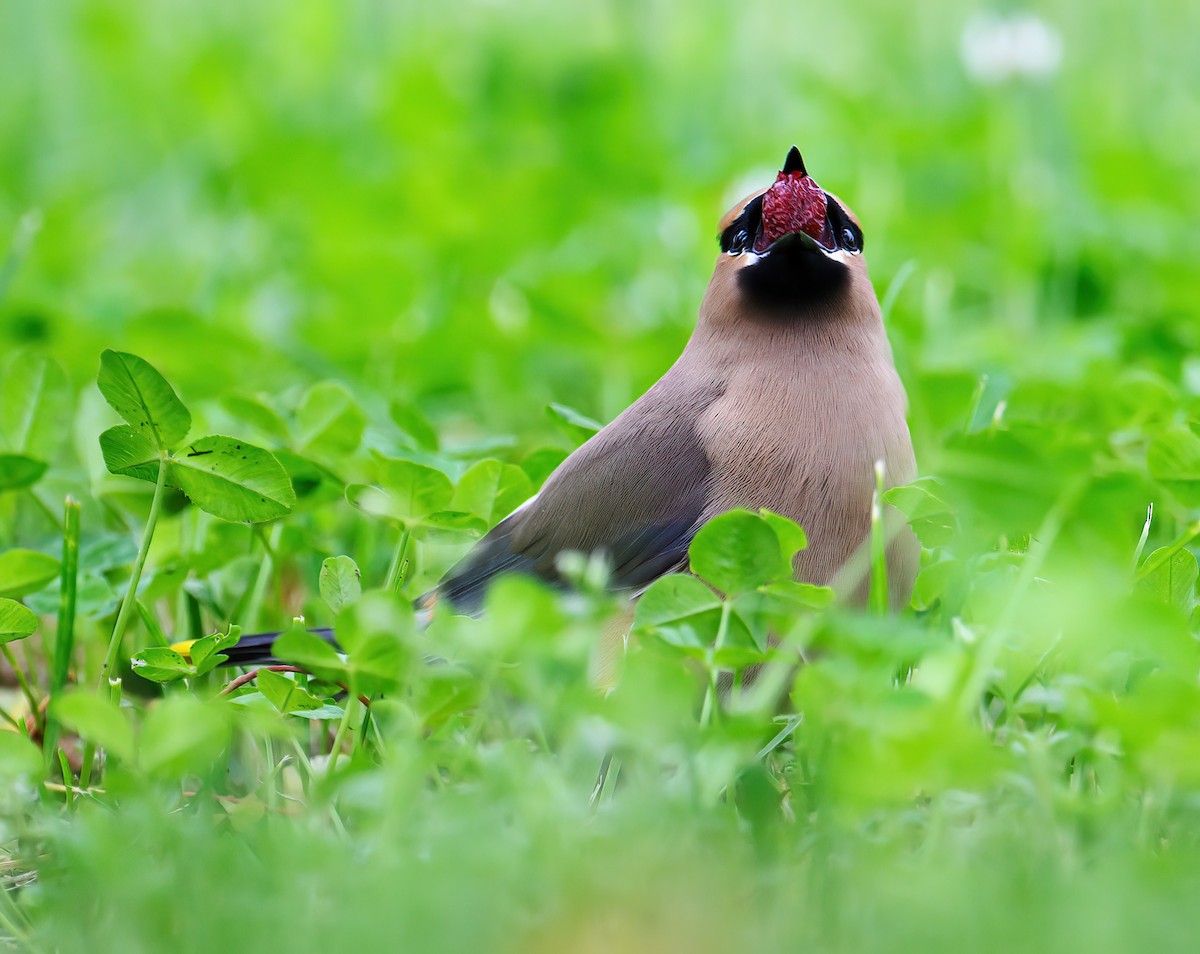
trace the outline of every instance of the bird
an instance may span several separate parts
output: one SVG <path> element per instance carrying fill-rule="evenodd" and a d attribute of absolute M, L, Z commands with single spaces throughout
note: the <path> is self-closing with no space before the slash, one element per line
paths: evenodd
<path fill-rule="evenodd" d="M 882 460 L 891 483 L 906 483 L 915 478 L 915 461 L 906 415 L 907 404 L 863 254 L 863 232 L 856 215 L 808 176 L 799 149 L 793 145 L 774 184 L 738 202 L 720 221 L 720 252 L 691 337 L 677 361 L 643 396 L 573 453 L 549 476 L 540 492 L 499 523 L 442 580 L 425 602 L 448 601 L 458 612 L 479 613 L 488 585 L 502 572 L 522 572 L 555 582 L 557 555 L 569 550 L 606 555 L 614 588 L 639 592 L 660 576 L 686 568 L 688 545 L 704 521 L 733 508 L 768 509 L 804 526 L 811 543 L 795 557 L 796 578 L 816 584 L 830 583 L 869 537 L 876 461 Z M 889 558 L 890 599 L 897 605 L 907 600 L 916 570 L 916 540 L 903 533 L 893 541 Z"/>
<path fill-rule="evenodd" d="M 845 587 L 849 601 L 865 603 L 868 589 L 867 554 L 879 461 L 889 486 L 909 483 L 917 472 L 906 415 L 907 403 L 864 257 L 864 233 L 858 218 L 843 201 L 814 182 L 797 147 L 792 146 L 775 181 L 739 201 L 720 219 L 718 257 L 691 336 L 677 360 L 647 392 L 566 458 L 531 498 L 484 535 L 432 590 L 415 601 L 422 611 L 447 604 L 454 613 L 479 615 L 490 585 L 504 573 L 522 573 L 562 586 L 559 556 L 570 551 L 601 555 L 609 565 L 609 587 L 635 598 L 660 576 L 688 569 L 688 545 L 706 520 L 733 509 L 769 510 L 799 523 L 809 541 L 793 558 L 796 580 Z M 887 571 L 889 604 L 897 608 L 908 602 L 917 568 L 919 544 L 897 514 L 890 514 Z M 275 634 L 256 634 L 233 647 L 231 660 L 244 665 L 268 654 Z"/>

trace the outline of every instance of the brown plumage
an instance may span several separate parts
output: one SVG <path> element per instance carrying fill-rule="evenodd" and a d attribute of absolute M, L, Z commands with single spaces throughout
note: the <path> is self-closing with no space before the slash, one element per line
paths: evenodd
<path fill-rule="evenodd" d="M 766 508 L 790 517 L 806 529 L 810 545 L 796 556 L 797 578 L 816 583 L 836 582 L 860 600 L 866 593 L 865 543 L 869 533 L 875 462 L 882 459 L 889 485 L 913 480 L 916 470 L 905 415 L 906 402 L 863 256 L 859 223 L 834 196 L 825 193 L 824 222 L 807 221 L 801 208 L 794 217 L 820 240 L 797 231 L 778 237 L 762 254 L 762 190 L 735 206 L 721 221 L 722 248 L 692 336 L 680 358 L 647 393 L 568 458 L 547 481 L 541 492 L 488 534 L 446 577 L 435 592 L 465 612 L 477 612 L 488 584 L 499 572 L 518 571 L 557 581 L 555 558 L 564 551 L 604 552 L 611 564 L 613 586 L 637 592 L 663 573 L 686 567 L 688 542 L 705 519 L 735 507 Z M 894 605 L 907 601 L 916 568 L 916 543 L 908 531 L 897 524 L 889 550 L 889 585 Z M 779 178 L 806 176 L 794 147 Z"/>

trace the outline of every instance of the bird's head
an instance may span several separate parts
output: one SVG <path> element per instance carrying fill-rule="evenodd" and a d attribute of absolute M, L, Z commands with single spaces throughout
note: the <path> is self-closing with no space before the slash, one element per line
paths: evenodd
<path fill-rule="evenodd" d="M 834 196 L 824 191 L 808 174 L 798 149 L 793 145 L 774 183 L 736 204 L 721 220 L 719 240 L 723 254 L 717 265 L 718 276 L 734 280 L 739 294 L 757 309 L 772 313 L 812 309 L 824 310 L 834 298 L 866 278 L 862 230 L 855 216 Z"/>

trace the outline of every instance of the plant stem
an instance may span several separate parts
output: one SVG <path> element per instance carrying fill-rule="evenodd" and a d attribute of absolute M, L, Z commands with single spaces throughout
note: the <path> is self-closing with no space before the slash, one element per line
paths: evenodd
<path fill-rule="evenodd" d="M 401 588 L 407 573 L 406 553 L 411 539 L 411 533 L 407 526 L 402 526 L 401 532 L 385 581 L 384 588 L 388 591 L 395 591 Z"/>
<path fill-rule="evenodd" d="M 24 946 L 26 950 L 31 950 L 28 939 L 28 932 L 17 924 L 19 912 L 11 898 L 7 889 L 0 888 L 0 891 L 3 895 L 3 899 L 0 903 L 0 925 L 14 941 Z"/>
<path fill-rule="evenodd" d="M 27 725 L 19 721 L 5 709 L 0 708 L 0 718 L 7 722 L 18 734 L 27 735 Z"/>
<path fill-rule="evenodd" d="M 259 526 L 255 526 L 255 535 L 264 549 L 264 555 L 253 584 L 249 592 L 249 597 L 240 616 L 250 628 L 258 626 L 262 607 L 265 600 L 267 587 L 277 562 L 276 552 L 283 526 L 277 522 L 271 531 L 271 540 Z"/>
<path fill-rule="evenodd" d="M 59 695 L 66 683 L 74 654 L 81 506 L 77 500 L 68 495 L 64 503 L 63 532 L 63 550 L 60 581 L 60 597 L 54 645 L 49 649 L 50 665 L 48 697 L 53 700 Z M 56 756 L 60 725 L 53 716 L 51 706 L 47 706 L 45 722 L 43 728 L 43 751 L 48 775 L 53 773 L 61 753 Z M 69 778 L 64 784 L 70 784 Z"/>
<path fill-rule="evenodd" d="M 707 666 L 709 679 L 709 685 L 706 692 L 701 714 L 701 726 L 706 727 L 716 719 L 719 708 L 719 692 L 718 683 L 720 670 L 715 661 L 715 655 L 723 647 L 727 634 L 730 615 L 732 611 L 729 603 L 727 599 L 721 603 L 721 615 L 717 634 Z"/>
<path fill-rule="evenodd" d="M 73 811 L 75 806 L 74 777 L 66 753 L 61 749 L 57 749 L 58 766 L 62 776 L 65 793 L 66 804 L 68 811 Z"/>
<path fill-rule="evenodd" d="M 1137 571 L 1149 534 L 1153 520 L 1154 510 L 1154 504 L 1150 503 L 1147 508 L 1146 518 L 1137 544 L 1133 558 L 1133 568 L 1135 572 Z"/>
<path fill-rule="evenodd" d="M 343 715 L 336 733 L 331 750 L 326 772 L 329 775 L 335 768 L 343 743 L 348 731 L 351 712 L 356 700 L 352 694 L 346 700 Z"/>
<path fill-rule="evenodd" d="M 137 591 L 157 522 L 160 510 L 167 469 L 167 459 L 165 453 L 160 460 L 158 475 L 149 513 L 128 587 L 121 604 L 98 680 L 98 686 L 103 687 L 105 679 L 115 667 L 123 636 L 131 613 L 135 604 Z"/>
<path fill-rule="evenodd" d="M 358 736 L 356 745 L 360 751 L 365 751 L 367 742 L 370 735 L 373 721 L 370 707 L 365 707 L 362 720 L 359 727 Z"/>
<path fill-rule="evenodd" d="M 1064 488 L 1034 534 L 1018 575 L 1002 611 L 979 642 L 974 659 L 960 679 L 955 691 L 956 704 L 960 712 L 970 711 L 977 703 L 980 695 L 986 686 L 1009 630 L 1061 529 L 1089 482 L 1089 477 L 1079 476 Z"/>
<path fill-rule="evenodd" d="M 1164 565 L 1200 534 L 1200 521 L 1195 521 L 1187 526 L 1181 534 L 1168 546 L 1155 551 L 1137 571 L 1135 575 L 1136 580 L 1144 579 L 1160 567 Z"/>
<path fill-rule="evenodd" d="M 122 640 L 130 614 L 136 602 L 136 595 L 160 511 L 167 469 L 168 459 L 165 452 L 161 455 L 154 494 L 127 590 L 122 600 L 98 681 L 97 689 L 102 689 L 108 679 L 110 699 L 120 697 L 121 677 L 109 678 L 109 673 L 115 669 Z M 96 746 L 90 742 L 85 745 L 80 776 L 80 788 L 89 788 Z"/>
<path fill-rule="evenodd" d="M 973 392 L 963 423 L 963 433 L 971 433 L 973 424 L 989 381 L 988 374 L 981 374 Z"/>
<path fill-rule="evenodd" d="M 14 674 L 30 708 L 30 713 L 36 723 L 39 717 L 39 705 L 29 684 L 25 671 L 19 664 L 8 644 L 0 644 L 0 649 Z"/>
<path fill-rule="evenodd" d="M 156 646 L 165 647 L 170 645 L 169 641 L 151 612 L 142 601 L 138 600 L 134 604 L 139 616 Z"/>
<path fill-rule="evenodd" d="M 265 774 L 264 783 L 265 788 L 264 797 L 268 814 L 272 816 L 278 811 L 278 792 L 277 773 L 279 768 L 275 760 L 273 740 L 268 736 L 264 741 L 267 770 Z"/>
<path fill-rule="evenodd" d="M 64 514 L 64 535 L 59 607 L 49 692 L 52 697 L 61 691 L 67 680 L 74 647 L 81 507 L 78 501 L 69 496 L 65 499 Z"/>

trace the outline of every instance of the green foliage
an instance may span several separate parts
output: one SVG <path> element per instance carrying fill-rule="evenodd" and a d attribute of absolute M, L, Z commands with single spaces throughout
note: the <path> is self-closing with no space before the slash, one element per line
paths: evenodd
<path fill-rule="evenodd" d="M 297 683 L 294 679 L 286 675 L 263 669 L 257 674 L 257 688 L 280 713 L 287 714 L 316 710 L 322 707 L 322 701 Z"/>
<path fill-rule="evenodd" d="M 168 479 L 206 512 L 230 521 L 258 522 L 278 518 L 289 513 L 296 499 L 290 478 L 274 456 L 265 450 L 229 437 L 211 436 L 189 443 L 186 453 L 171 459 Z"/>
<path fill-rule="evenodd" d="M 0 446 L 24 454 L 28 454 L 43 462 L 51 457 L 64 438 L 62 423 L 70 413 L 71 403 L 66 377 L 60 365 L 44 355 L 17 351 L 9 356 L 0 369 Z"/>
<path fill-rule="evenodd" d="M 763 518 L 749 512 L 736 510 L 711 519 L 696 535 L 689 550 L 690 566 L 693 573 L 707 580 L 727 595 L 734 596 L 772 581 L 790 577 L 792 573 L 791 560 L 796 547 L 789 547 L 790 552 L 784 553 L 781 536 L 773 525 Z"/>
<path fill-rule="evenodd" d="M 808 622 L 808 611 L 829 605 L 833 595 L 829 589 L 792 580 L 792 557 L 807 544 L 803 530 L 791 521 L 765 510 L 757 514 L 737 509 L 712 519 L 697 533 L 689 549 L 691 575 L 667 574 L 649 587 L 635 605 L 634 632 L 642 638 L 657 639 L 675 651 L 701 661 L 708 672 L 710 684 L 709 706 L 716 706 L 715 687 L 722 671 L 732 670 L 737 673 L 770 660 L 769 637 L 791 637 Z"/>
<path fill-rule="evenodd" d="M 338 682 L 344 677 L 347 670 L 346 665 L 338 654 L 330 644 L 305 630 L 302 625 L 293 625 L 289 631 L 283 633 L 274 643 L 272 649 L 273 653 L 283 661 L 297 665 L 318 676 L 331 682 Z"/>
<path fill-rule="evenodd" d="M 987 78 L 969 48 L 1012 55 L 1012 35 L 965 7 L 936 0 L 839 5 L 680 3 L 500 4 L 17 2 L 0 14 L 0 438 L 0 776 L 0 934 L 17 950 L 374 949 L 383 936 L 423 950 L 1191 951 L 1200 874 L 1200 612 L 1197 599 L 1200 463 L 1195 276 L 1200 150 L 1191 91 L 1200 87 L 1196 5 L 1046 2 L 1035 9 L 1063 45 L 1047 74 Z M 924 545 L 912 607 L 895 615 L 857 610 L 842 592 L 789 579 L 803 531 L 769 512 L 725 514 L 695 536 L 688 572 L 664 576 L 631 607 L 601 589 L 601 561 L 563 562 L 584 592 L 568 596 L 517 576 L 495 586 L 478 621 L 410 607 L 481 534 L 534 493 L 560 461 L 660 377 L 685 345 L 716 251 L 717 218 L 739 197 L 768 183 L 793 140 L 816 178 L 857 212 L 909 407 L 922 479 L 884 495 Z M 220 667 L 240 633 L 283 629 L 257 674 Z M 58 522 L 68 495 L 78 520 L 64 538 Z M 336 649 L 306 627 L 335 628 Z"/>
<path fill-rule="evenodd" d="M 599 431 L 602 426 L 601 422 L 595 420 L 566 405 L 553 403 L 547 406 L 547 413 L 551 421 L 558 425 L 576 444 L 581 444 Z"/>
<path fill-rule="evenodd" d="M 1155 551 L 1147 558 L 1147 565 L 1155 567 L 1142 576 L 1138 586 L 1159 601 L 1177 606 L 1184 611 L 1189 611 L 1194 603 L 1197 579 L 1200 575 L 1200 567 L 1194 554 L 1190 550 L 1165 547 Z"/>
<path fill-rule="evenodd" d="M 166 380 L 152 366 L 137 356 L 105 351 L 97 384 L 107 401 L 129 423 L 110 428 L 99 436 L 105 465 L 111 473 L 157 482 L 161 466 L 167 467 L 166 483 L 183 491 L 198 507 L 222 519 L 252 523 L 275 519 L 290 512 L 297 499 L 288 474 L 271 452 L 230 437 L 210 436 L 188 443 L 182 452 L 172 453 L 186 436 L 191 426 L 191 416 Z"/>
<path fill-rule="evenodd" d="M 453 510 L 478 515 L 487 527 L 493 525 L 501 520 L 532 495 L 533 489 L 529 477 L 520 467 L 497 460 L 490 459 L 479 462 L 467 470 L 457 482 L 450 505 Z"/>
<path fill-rule="evenodd" d="M 21 549 L 14 549 L 0 554 L 0 597 L 12 597 L 21 598 L 37 592 L 57 578 L 59 571 L 59 561 L 48 555 L 37 551 Z"/>
<path fill-rule="evenodd" d="M 180 679 L 205 675 L 229 658 L 220 651 L 236 645 L 240 634 L 239 627 L 232 626 L 227 634 L 213 634 L 191 641 L 186 648 L 186 655 L 171 647 L 151 646 L 137 652 L 130 658 L 130 667 L 140 678 L 159 683 L 173 682 Z"/>
<path fill-rule="evenodd" d="M 0 598 L 0 642 L 7 642 L 32 635 L 38 629 L 38 618 L 32 611 L 14 600 L 6 598 Z"/>
<path fill-rule="evenodd" d="M 353 559 L 344 555 L 323 560 L 319 580 L 320 596 L 335 615 L 344 608 L 355 603 L 362 594 L 361 574 Z"/>
<path fill-rule="evenodd" d="M 352 453 L 360 445 L 366 423 L 366 417 L 345 387 L 335 382 L 320 382 L 307 390 L 296 413 L 298 436 L 298 449 L 308 453 L 337 456 Z"/>
<path fill-rule="evenodd" d="M 7 454 L 0 454 L 0 492 L 23 489 L 32 486 L 44 475 L 48 464 L 23 455 Z"/>
<path fill-rule="evenodd" d="M 168 383 L 152 366 L 138 356 L 106 350 L 102 355 L 97 385 L 106 401 L 128 424 L 132 431 L 160 451 L 170 452 L 185 438 L 191 426 L 191 416 Z"/>
<path fill-rule="evenodd" d="M 52 703 L 55 717 L 85 740 L 96 743 L 116 757 L 126 761 L 133 761 L 135 750 L 134 729 L 127 715 L 105 695 L 86 691 L 76 691 L 60 697 Z"/>

